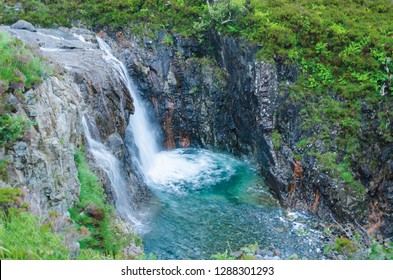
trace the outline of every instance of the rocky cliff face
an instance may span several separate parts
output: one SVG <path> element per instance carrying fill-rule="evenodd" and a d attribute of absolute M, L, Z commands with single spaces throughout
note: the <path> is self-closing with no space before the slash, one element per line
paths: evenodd
<path fill-rule="evenodd" d="M 98 47 L 94 33 L 83 29 L 70 29 L 54 30 L 38 29 L 34 31 L 1 27 L 0 31 L 6 31 L 38 49 L 54 70 L 52 75 L 35 89 L 25 93 L 26 98 L 23 100 L 13 95 L 10 101 L 17 106 L 17 113 L 25 116 L 34 122 L 34 126 L 25 134 L 23 141 L 17 142 L 13 147 L 1 150 L 1 156 L 8 160 L 9 185 L 24 188 L 29 205 L 37 212 L 45 214 L 53 210 L 66 215 L 68 210 L 78 198 L 80 188 L 73 154 L 85 144 L 82 123 L 82 116 L 86 116 L 91 127 L 96 127 L 94 137 L 107 145 L 122 164 L 124 178 L 129 182 L 130 190 L 136 201 L 143 200 L 147 193 L 145 186 L 132 169 L 130 163 L 132 157 L 125 147 L 124 140 L 128 119 L 134 109 L 131 97 L 126 87 L 103 57 L 103 52 Z M 104 172 L 98 168 L 90 155 L 90 164 L 106 188 L 110 198 L 112 193 L 110 184 Z"/>
<path fill-rule="evenodd" d="M 291 150 L 285 145 L 280 153 L 276 152 L 273 147 L 271 133 L 277 125 L 275 115 L 282 99 L 279 87 L 281 83 L 292 83 L 296 80 L 297 70 L 278 63 L 269 63 L 257 62 L 255 58 L 256 48 L 232 38 L 222 37 L 213 33 L 208 41 L 204 46 L 193 40 L 175 36 L 171 46 L 165 45 L 162 39 L 169 35 L 162 33 L 156 42 L 150 39 L 139 40 L 134 37 L 117 33 L 116 43 L 112 42 L 113 48 L 117 50 L 117 56 L 126 62 L 130 73 L 138 85 L 146 100 L 150 101 L 151 107 L 155 112 L 162 127 L 163 145 L 168 148 L 195 146 L 221 149 L 237 155 L 247 155 L 254 161 L 278 198 L 284 202 L 289 186 L 293 180 L 294 159 Z M 209 49 L 205 45 L 214 47 Z"/>
<path fill-rule="evenodd" d="M 368 191 L 365 196 L 355 193 L 342 182 L 334 178 L 325 171 L 321 171 L 315 156 L 304 156 L 301 162 L 294 159 L 294 151 L 298 151 L 296 145 L 306 133 L 301 128 L 300 106 L 293 103 L 288 98 L 288 86 L 296 81 L 300 70 L 289 66 L 278 60 L 272 63 L 258 62 L 255 57 L 256 48 L 236 39 L 223 37 L 216 33 L 212 34 L 206 43 L 200 44 L 196 41 L 176 36 L 171 40 L 167 40 L 173 36 L 160 32 L 157 40 L 137 38 L 129 34 L 117 33 L 112 40 L 108 38 L 118 57 L 125 62 L 131 75 L 136 82 L 145 99 L 149 102 L 162 128 L 163 145 L 168 148 L 195 146 L 220 149 L 239 155 L 245 155 L 252 159 L 260 172 L 267 180 L 272 190 L 284 205 L 315 212 L 323 217 L 328 217 L 332 214 L 341 221 L 359 222 L 364 224 L 371 223 L 368 218 L 372 210 L 370 203 L 374 200 L 372 192 Z M 373 152 L 370 156 L 375 160 L 382 159 L 380 167 L 375 167 L 369 172 L 360 171 L 358 179 L 375 190 L 374 196 L 382 197 L 384 203 L 385 234 L 390 235 L 391 204 L 390 200 L 391 168 L 392 156 L 388 147 L 382 150 L 377 147 L 378 153 Z M 273 130 L 278 130 L 282 136 L 279 147 L 273 147 L 272 134 Z"/>

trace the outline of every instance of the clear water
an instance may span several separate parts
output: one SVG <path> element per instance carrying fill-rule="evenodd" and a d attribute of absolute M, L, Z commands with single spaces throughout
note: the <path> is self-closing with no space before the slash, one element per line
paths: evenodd
<path fill-rule="evenodd" d="M 143 235 L 144 245 L 146 253 L 153 253 L 160 259 L 207 259 L 216 252 L 235 251 L 244 246 L 257 242 L 262 247 L 280 249 L 282 257 L 288 257 L 296 252 L 301 257 L 314 258 L 320 258 L 319 232 L 310 229 L 311 218 L 299 213 L 287 213 L 281 209 L 269 192 L 264 180 L 246 163 L 227 155 L 199 149 L 179 149 L 157 153 L 153 166 L 148 171 L 148 183 L 151 187 L 156 197 L 151 203 L 149 207 L 150 214 L 147 233 Z"/>

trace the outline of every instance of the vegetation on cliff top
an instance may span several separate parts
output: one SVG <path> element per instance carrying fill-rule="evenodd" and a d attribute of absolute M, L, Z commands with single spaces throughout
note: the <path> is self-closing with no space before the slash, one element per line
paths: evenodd
<path fill-rule="evenodd" d="M 23 135 L 24 130 L 31 122 L 21 116 L 12 115 L 16 109 L 8 100 L 10 94 L 14 94 L 18 99 L 23 99 L 23 93 L 35 85 L 40 83 L 50 72 L 48 68 L 41 57 L 34 53 L 34 51 L 19 40 L 13 38 L 7 33 L 0 32 L 0 117 L 0 145 L 11 145 Z"/>

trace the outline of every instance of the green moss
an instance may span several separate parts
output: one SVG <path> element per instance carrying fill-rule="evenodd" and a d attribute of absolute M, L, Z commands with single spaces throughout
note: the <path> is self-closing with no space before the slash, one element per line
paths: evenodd
<path fill-rule="evenodd" d="M 281 147 L 283 141 L 282 136 L 277 130 L 274 130 L 271 135 L 272 139 L 273 146 L 275 150 L 279 150 Z"/>
<path fill-rule="evenodd" d="M 356 245 L 356 244 L 347 238 L 343 237 L 339 238 L 337 238 L 334 246 L 333 249 L 341 253 L 351 254 L 355 252 L 357 250 Z"/>
<path fill-rule="evenodd" d="M 172 34 L 168 33 L 166 33 L 162 40 L 162 43 L 169 47 L 173 46 L 174 42 L 174 38 Z"/>
<path fill-rule="evenodd" d="M 0 180 L 7 182 L 8 180 L 8 174 L 7 167 L 8 161 L 6 160 L 0 160 Z"/>
<path fill-rule="evenodd" d="M 307 139 L 303 139 L 301 140 L 296 144 L 296 148 L 299 149 L 304 149 L 307 145 L 308 144 Z"/>

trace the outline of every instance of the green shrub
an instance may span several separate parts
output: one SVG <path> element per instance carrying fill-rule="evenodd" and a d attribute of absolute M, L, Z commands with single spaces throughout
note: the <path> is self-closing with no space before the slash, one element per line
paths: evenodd
<path fill-rule="evenodd" d="M 20 189 L 14 188 L 7 187 L 3 188 L 0 188 L 0 208 L 4 210 L 9 208 L 12 207 L 18 207 L 22 205 L 22 201 L 21 199 L 24 195 L 22 191 Z"/>
<path fill-rule="evenodd" d="M 0 145 L 4 145 L 11 144 L 18 140 L 22 137 L 25 130 L 27 128 L 31 125 L 32 122 L 19 115 L 14 116 L 8 115 L 10 114 L 6 114 L 1 116 L 0 117 Z"/>
<path fill-rule="evenodd" d="M 221 253 L 217 253 L 211 256 L 211 259 L 216 260 L 236 260 L 236 258 L 232 256 L 229 255 L 227 249 L 225 252 Z"/>

